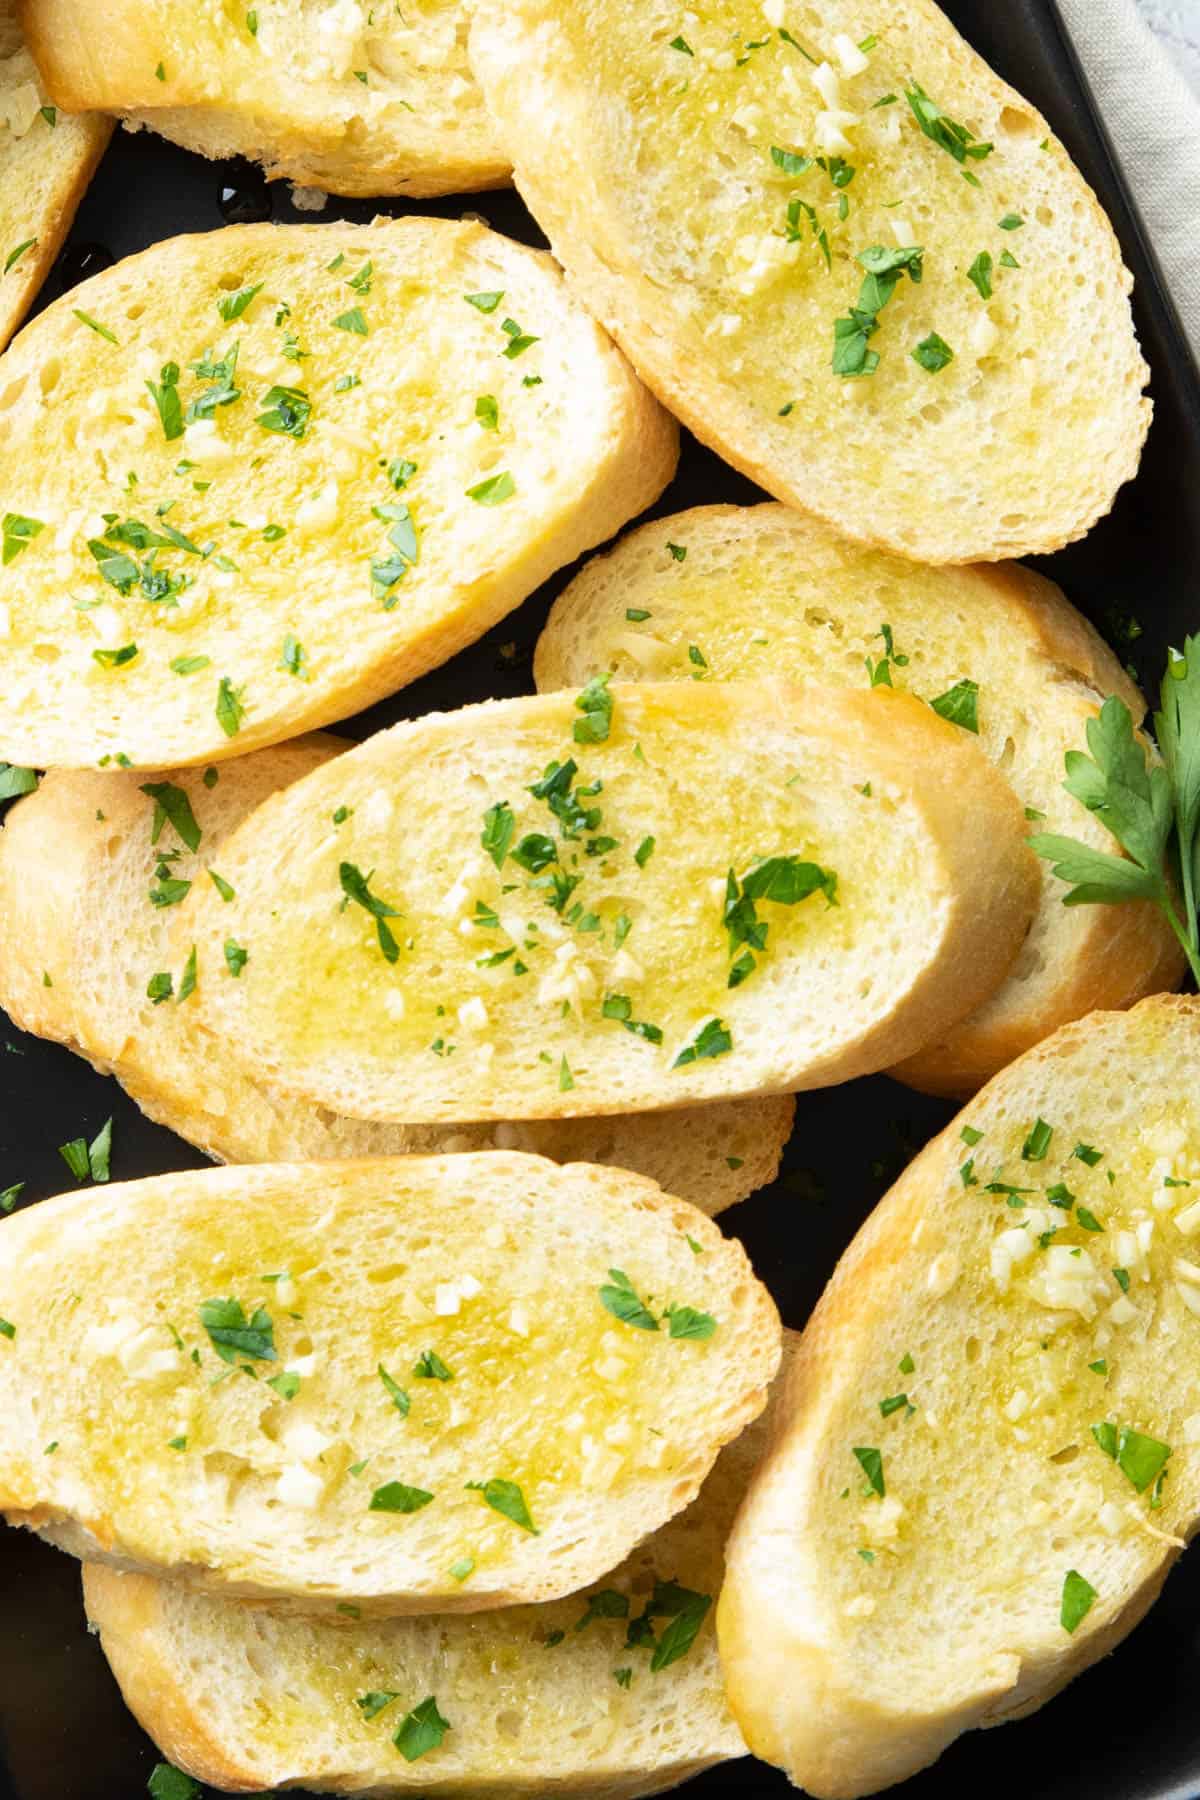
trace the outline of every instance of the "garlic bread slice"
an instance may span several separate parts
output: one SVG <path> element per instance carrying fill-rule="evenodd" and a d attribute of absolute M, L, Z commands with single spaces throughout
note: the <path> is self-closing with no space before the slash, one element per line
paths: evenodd
<path fill-rule="evenodd" d="M 929 563 L 989 560 L 1054 549 L 1085 534 L 1136 470 L 1151 412 L 1129 304 L 1130 279 L 1108 221 L 1044 118 L 970 50 L 932 0 L 904 0 L 884 10 L 873 0 L 728 0 L 681 9 L 671 0 L 515 1 L 475 11 L 469 54 L 523 194 L 581 297 L 672 411 L 718 453 L 781 500 L 817 514 L 848 535 Z"/>
<path fill-rule="evenodd" d="M 172 0 L 21 0 L 22 17 L 45 81 L 58 104 L 75 110 L 95 106 L 209 157 L 247 156 L 264 164 L 269 175 L 349 196 L 436 195 L 505 185 L 511 172 L 470 72 L 466 52 L 468 10 L 463 0 L 404 0 L 404 5 L 370 5 L 361 0 L 264 0 L 251 7 L 223 5 L 217 0 L 190 0 L 182 8 Z"/>
<path fill-rule="evenodd" d="M 642 1173 L 712 1216 L 774 1179 L 796 1106 L 791 1095 L 773 1095 L 667 1113 L 556 1121 L 520 1120 L 454 1128 L 364 1123 L 288 1097 L 236 1063 L 194 1021 L 187 956 L 173 968 L 171 938 L 175 909 L 196 881 L 225 893 L 221 851 L 228 836 L 264 799 L 346 750 L 345 740 L 314 734 L 201 771 L 130 772 L 52 771 L 7 813 L 0 840 L 0 1003 L 19 1027 L 67 1044 L 104 1072 L 114 1072 L 145 1113 L 223 1162 L 300 1161 L 500 1147 L 534 1152 L 557 1160 L 611 1163 Z"/>
<path fill-rule="evenodd" d="M 741 1250 L 696 1210 L 632 1174 L 494 1150 L 490 1153 L 228 1169 L 164 1176 L 47 1201 L 0 1224 L 0 1509 L 73 1553 L 235 1597 L 289 1600 L 302 1610 L 358 1606 L 367 1614 L 477 1609 L 568 1594 L 598 1577 L 693 1498 L 720 1448 L 760 1411 L 779 1356 L 779 1319 Z"/>
<path fill-rule="evenodd" d="M 1040 881 L 1015 797 L 967 735 L 908 695 L 745 684 L 637 684 L 611 688 L 601 680 L 581 692 L 489 703 L 394 726 L 265 803 L 237 831 L 221 853 L 229 902 L 208 883 L 192 888 L 176 922 L 175 963 L 196 949 L 195 1013 L 221 1049 L 285 1091 L 360 1118 L 436 1121 L 630 1112 L 830 1084 L 893 1062 L 941 1033 L 1002 981 L 1029 926 Z"/>
<path fill-rule="evenodd" d="M 410 681 L 481 635 L 560 565 L 603 538 L 657 495 L 675 467 L 677 431 L 594 324 L 571 302 L 553 261 L 479 225 L 415 217 L 366 225 L 234 227 L 161 243 L 82 284 L 42 314 L 0 363 L 0 502 L 6 520 L 0 582 L 0 757 L 27 765 L 166 767 L 229 758 L 355 711 Z"/>
<path fill-rule="evenodd" d="M 777 1382 L 766 1412 L 722 1451 L 696 1500 L 593 1586 L 566 1600 L 476 1614 L 383 1620 L 297 1619 L 95 1563 L 84 1567 L 87 1610 L 129 1707 L 172 1763 L 222 1791 L 259 1791 L 298 1781 L 319 1791 L 454 1795 L 463 1800 L 534 1796 L 557 1790 L 615 1800 L 657 1793 L 746 1750 L 727 1704 L 713 1625 L 713 1603 L 721 1587 L 725 1540 L 764 1443 Z M 416 1740 L 411 1718 L 431 1697 L 443 1726 Z M 797 1336 L 784 1332 L 784 1367 Z M 398 1738 L 415 1757 L 395 1753 Z"/>
<path fill-rule="evenodd" d="M 76 209 L 110 138 L 112 123 L 98 114 L 79 110 L 64 114 L 51 102 L 20 32 L 15 0 L 0 0 L 0 350 L 9 341 L 31 305 L 69 230 Z"/>
<path fill-rule="evenodd" d="M 925 1767 L 962 1731 L 1024 1716 L 1118 1643 L 1147 1610 L 1200 1515 L 1200 1203 L 1200 1001 L 1157 996 L 1126 1013 L 1097 1014 L 1067 1026 L 996 1078 L 908 1168 L 848 1249 L 807 1328 L 777 1413 L 772 1445 L 750 1489 L 732 1537 L 717 1629 L 733 1707 L 752 1748 L 819 1800 L 868 1795 Z"/>
<path fill-rule="evenodd" d="M 841 538 L 818 520 L 774 505 L 702 507 L 642 526 L 586 566 L 557 600 L 536 649 L 535 674 L 541 691 L 575 687 L 604 672 L 619 680 L 760 680 L 768 677 L 858 688 L 877 682 L 914 692 L 971 734 L 1023 803 L 1030 831 L 1066 832 L 1108 850 L 1112 837 L 1063 790 L 1064 755 L 1085 746 L 1087 724 L 1108 694 L 1119 696 L 1140 721 L 1146 702 L 1117 658 L 1053 583 L 1021 566 L 915 569 L 900 558 Z M 1095 1009 L 1119 1008 L 1178 985 L 1186 963 L 1162 914 L 1154 906 L 1064 907 L 1062 886 L 1045 863 L 1036 919 L 1007 980 L 975 1013 L 891 1072 L 925 1091 L 965 1095 L 1062 1024 Z"/>

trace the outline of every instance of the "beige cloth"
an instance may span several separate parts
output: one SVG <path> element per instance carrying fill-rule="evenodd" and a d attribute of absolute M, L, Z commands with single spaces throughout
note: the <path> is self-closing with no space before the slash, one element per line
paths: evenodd
<path fill-rule="evenodd" d="M 1179 70 L 1136 11 L 1133 0 L 1058 0 L 1059 9 L 1069 30 L 1157 254 L 1194 352 L 1200 358 L 1200 230 L 1192 209 L 1200 204 L 1200 107 Z"/>

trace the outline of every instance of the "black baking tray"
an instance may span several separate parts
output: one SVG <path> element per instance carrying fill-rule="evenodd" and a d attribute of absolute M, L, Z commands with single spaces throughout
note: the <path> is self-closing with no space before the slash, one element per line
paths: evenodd
<path fill-rule="evenodd" d="M 1157 680 L 1168 647 L 1200 623 L 1193 593 L 1200 559 L 1200 380 L 1093 101 L 1051 0 L 947 0 L 945 11 L 991 64 L 1044 111 L 1112 217 L 1136 282 L 1135 305 L 1141 342 L 1152 369 L 1156 416 L 1139 476 L 1088 539 L 1044 564 L 1147 682 Z M 896 1790 L 908 1800 L 949 1800 L 993 1787 L 1032 1800 L 1075 1794 L 1089 1800 L 1191 1800 L 1200 1793 L 1200 1556 L 1192 1555 L 1170 1578 L 1164 1596 L 1132 1639 L 1037 1717 L 984 1738 L 978 1732 L 958 1742 L 934 1769 Z M 158 1755 L 127 1713 L 97 1645 L 84 1631 L 77 1564 L 24 1533 L 0 1530 L 0 1800 L 113 1800 L 142 1793 Z M 780 1180 L 723 1221 L 742 1236 L 789 1325 L 801 1326 L 843 1248 L 887 1186 L 953 1109 L 879 1078 L 800 1097 L 797 1128 Z M 285 185 L 270 188 L 245 164 L 208 164 L 145 134 L 118 133 L 79 212 L 71 240 L 45 288 L 47 301 L 111 260 L 178 232 L 216 229 L 227 219 L 298 218 Z M 0 1187 L 24 1179 L 28 1204 L 65 1186 L 57 1145 L 114 1117 L 113 1174 L 118 1180 L 203 1165 L 197 1152 L 143 1118 L 117 1087 L 64 1050 L 21 1035 L 0 1015 Z M 550 602 L 573 571 L 564 571 L 473 649 L 345 728 L 358 738 L 407 715 L 531 689 L 530 656 Z M 502 231 L 534 244 L 545 241 L 514 194 L 502 192 L 421 205 L 330 201 L 322 220 L 418 209 L 445 216 L 475 210 Z M 656 510 L 762 497 L 750 484 L 688 439 L 678 475 Z M 764 1800 L 790 1792 L 783 1776 L 758 1763 L 739 1762 L 711 1771 L 692 1790 Z"/>

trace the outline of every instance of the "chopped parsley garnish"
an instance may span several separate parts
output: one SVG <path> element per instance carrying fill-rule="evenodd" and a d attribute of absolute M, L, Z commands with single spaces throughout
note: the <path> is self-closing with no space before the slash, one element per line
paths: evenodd
<path fill-rule="evenodd" d="M 891 249 L 877 244 L 858 254 L 856 261 L 866 270 L 857 303 L 848 313 L 835 321 L 832 366 L 834 372 L 846 379 L 873 375 L 879 364 L 879 354 L 869 348 L 869 340 L 879 328 L 879 314 L 891 298 L 903 274 L 907 273 L 912 283 L 920 283 L 923 277 L 923 248 L 915 246 Z"/>
<path fill-rule="evenodd" d="M 421 1379 L 433 1379 L 445 1382 L 453 1379 L 452 1373 L 442 1359 L 433 1350 L 427 1350 L 421 1354 L 413 1368 L 413 1377 Z"/>
<path fill-rule="evenodd" d="M 17 245 L 7 256 L 3 265 L 3 273 L 7 274 L 27 251 L 37 245 L 38 239 L 33 237 Z"/>
<path fill-rule="evenodd" d="M 366 1720 L 372 1720 L 399 1697 L 398 1693 L 390 1691 L 371 1691 L 355 1698 L 355 1703 Z"/>
<path fill-rule="evenodd" d="M 447 1731 L 451 1729 L 450 1722 L 439 1713 L 435 1696 L 429 1696 L 405 1715 L 393 1739 L 395 1746 L 408 1763 L 414 1762 L 441 1745 Z"/>
<path fill-rule="evenodd" d="M 36 771 L 30 768 L 0 762 L 0 801 L 8 800 L 34 791 L 38 784 Z"/>
<path fill-rule="evenodd" d="M 334 318 L 332 322 L 335 328 L 347 331 L 363 337 L 368 336 L 368 325 L 361 308 L 355 307 Z"/>
<path fill-rule="evenodd" d="M 931 702 L 932 709 L 942 717 L 968 731 L 979 734 L 978 705 L 979 685 L 972 680 L 964 678 L 956 683 L 951 689 Z"/>
<path fill-rule="evenodd" d="M 1033 1162 L 1045 1160 L 1053 1135 L 1053 1128 L 1040 1116 L 1031 1128 L 1023 1144 L 1021 1154 L 1023 1160 Z"/>
<path fill-rule="evenodd" d="M 1061 1600 L 1060 1621 L 1063 1628 L 1069 1634 L 1073 1634 L 1091 1609 L 1097 1597 L 1097 1592 L 1091 1584 L 1075 1570 L 1069 1570 L 1064 1580 Z"/>
<path fill-rule="evenodd" d="M 502 867 L 509 850 L 515 829 L 515 819 L 508 801 L 491 805 L 484 813 L 484 824 L 480 842 L 498 870 Z"/>
<path fill-rule="evenodd" d="M 867 1447 L 855 1447 L 852 1452 L 862 1469 L 871 1490 L 881 1498 L 885 1497 L 886 1489 L 881 1452 L 877 1448 Z"/>
<path fill-rule="evenodd" d="M 189 1775 L 167 1763 L 158 1763 L 152 1772 L 147 1783 L 147 1788 L 152 1800 L 199 1800 L 201 1790 L 199 1784 Z"/>
<path fill-rule="evenodd" d="M 978 141 L 970 130 L 948 117 L 915 80 L 910 88 L 905 89 L 905 98 L 924 135 L 948 153 L 961 165 L 968 159 L 982 161 L 992 153 L 993 143 Z"/>
<path fill-rule="evenodd" d="M 607 1311 L 620 1321 L 641 1330 L 657 1332 L 659 1328 L 658 1322 L 639 1297 L 627 1275 L 621 1269 L 611 1268 L 609 1272 L 609 1284 L 601 1286 L 598 1291 L 601 1302 Z"/>
<path fill-rule="evenodd" d="M 608 690 L 610 675 L 605 673 L 590 679 L 574 703 L 577 710 L 584 715 L 573 723 L 573 739 L 580 744 L 594 744 L 606 741 L 610 733 L 614 701 Z"/>
<path fill-rule="evenodd" d="M 482 313 L 489 314 L 494 312 L 504 297 L 504 291 L 477 293 L 463 296 L 466 301 Z"/>
<path fill-rule="evenodd" d="M 252 285 L 243 287 L 233 292 L 224 294 L 217 302 L 217 308 L 222 319 L 227 322 L 231 322 L 241 317 L 247 310 L 253 300 L 262 289 L 264 283 L 260 282 Z"/>
<path fill-rule="evenodd" d="M 1022 228 L 1025 222 L 1022 217 L 1010 212 L 999 221 L 999 228 L 1006 231 L 1014 231 Z"/>
<path fill-rule="evenodd" d="M 607 1019 L 614 1019 L 620 1022 L 626 1030 L 654 1044 L 661 1044 L 663 1037 L 661 1029 L 656 1025 L 632 1019 L 632 1003 L 628 996 L 615 993 L 605 994 L 602 1004 L 602 1016 Z"/>
<path fill-rule="evenodd" d="M 374 870 L 365 876 L 353 863 L 343 862 L 339 865 L 339 880 L 346 899 L 360 906 L 374 918 L 380 950 L 388 962 L 393 964 L 398 960 L 399 946 L 386 921 L 402 916 L 398 910 L 382 899 L 370 892 L 370 883 L 374 875 Z"/>
<path fill-rule="evenodd" d="M 630 1607 L 629 1598 L 614 1588 L 599 1589 L 589 1596 L 586 1609 L 573 1628 L 575 1632 L 584 1631 L 594 1620 L 613 1619 L 628 1619 Z"/>
<path fill-rule="evenodd" d="M 380 1363 L 377 1369 L 377 1373 L 395 1408 L 403 1416 L 407 1416 L 410 1410 L 411 1403 L 408 1395 L 404 1389 L 399 1386 Z"/>
<path fill-rule="evenodd" d="M 224 941 L 223 950 L 224 959 L 229 972 L 235 979 L 239 977 L 249 959 L 249 951 L 230 937 Z"/>
<path fill-rule="evenodd" d="M 515 480 L 509 471 L 503 471 L 480 482 L 466 491 L 466 496 L 482 505 L 494 506 L 502 503 L 511 497 L 516 491 Z"/>
<path fill-rule="evenodd" d="M 484 1482 L 471 1482 L 466 1484 L 467 1491 L 480 1491 L 487 1506 L 523 1530 L 533 1535 L 539 1535 L 520 1486 L 516 1483 L 503 1478 L 494 1478 Z"/>
<path fill-rule="evenodd" d="M 539 341 L 538 337 L 524 333 L 518 323 L 509 317 L 502 322 L 502 328 L 509 340 L 502 353 L 506 359 L 512 360 L 523 354 L 526 350 Z"/>
<path fill-rule="evenodd" d="M 260 403 L 267 409 L 257 416 L 256 421 L 262 428 L 274 434 L 289 436 L 298 440 L 305 436 L 312 409 L 310 399 L 303 389 L 273 385 Z"/>
<path fill-rule="evenodd" d="M 151 829 L 151 844 L 156 846 L 165 824 L 169 822 L 189 851 L 195 852 L 200 844 L 202 832 L 195 818 L 189 797 L 184 789 L 169 782 L 153 782 L 142 784 L 140 791 L 155 801 Z"/>
<path fill-rule="evenodd" d="M 694 56 L 694 52 L 686 40 L 680 35 L 671 40 L 668 47 L 682 54 L 690 56 Z"/>
<path fill-rule="evenodd" d="M 733 1043 L 731 1032 L 722 1020 L 714 1016 L 700 1027 L 693 1039 L 681 1049 L 671 1065 L 673 1069 L 687 1066 L 698 1061 L 718 1058 L 732 1051 Z"/>
<path fill-rule="evenodd" d="M 2 543 L 0 550 L 0 561 L 4 567 L 10 565 L 45 528 L 44 522 L 20 514 L 5 513 L 0 521 L 0 539 Z"/>
<path fill-rule="evenodd" d="M 92 657 L 100 666 L 114 668 L 122 667 L 133 661 L 137 657 L 138 649 L 136 644 L 130 644 L 116 649 L 102 648 L 93 650 Z"/>
<path fill-rule="evenodd" d="M 241 1301 L 232 1298 L 207 1300 L 199 1308 L 200 1321 L 220 1358 L 229 1365 L 235 1364 L 239 1356 L 252 1360 L 274 1362 L 276 1358 L 273 1321 L 265 1309 L 259 1306 L 248 1318 Z"/>
<path fill-rule="evenodd" d="M 27 1184 L 22 1180 L 0 1191 L 0 1213 L 11 1213 L 20 1195 L 24 1190 Z"/>
<path fill-rule="evenodd" d="M 1109 1420 L 1091 1427 L 1092 1433 L 1101 1450 L 1116 1462 L 1138 1493 L 1142 1493 L 1156 1481 L 1172 1454 L 1171 1446 L 1128 1427 L 1119 1428 Z"/>
<path fill-rule="evenodd" d="M 494 395 L 482 395 L 476 398 L 474 414 L 482 429 L 496 431 L 499 426 L 499 412 L 498 403 Z"/>
<path fill-rule="evenodd" d="M 234 686 L 229 677 L 224 676 L 219 679 L 216 706 L 216 716 L 223 732 L 228 738 L 237 735 L 246 716 L 243 700 L 244 688 Z"/>
<path fill-rule="evenodd" d="M 717 1320 L 711 1315 L 688 1306 L 672 1306 L 667 1309 L 668 1334 L 671 1339 L 682 1340 L 708 1341 L 716 1334 Z"/>
<path fill-rule="evenodd" d="M 111 330 L 101 323 L 79 309 L 73 309 L 74 316 L 93 331 L 112 344 L 117 345 L 119 341 Z"/>
<path fill-rule="evenodd" d="M 734 870 L 728 870 L 722 918 L 728 933 L 729 955 L 736 959 L 728 977 L 728 987 L 740 986 L 758 966 L 750 951 L 765 952 L 770 924 L 758 917 L 758 903 L 799 904 L 818 891 L 823 893 L 829 906 L 837 905 L 837 874 L 814 863 L 804 861 L 794 854 L 764 859 L 739 879 Z M 739 955 L 742 946 L 748 947 Z"/>
<path fill-rule="evenodd" d="M 375 1512 L 384 1512 L 396 1514 L 411 1514 L 421 1510 L 433 1501 L 434 1494 L 395 1480 L 376 1489 L 372 1496 L 368 1510 Z"/>
<path fill-rule="evenodd" d="M 945 368 L 954 358 L 954 351 L 937 332 L 932 332 L 915 346 L 911 354 L 914 361 L 927 372 L 936 373 Z"/>
<path fill-rule="evenodd" d="M 78 1183 L 88 1179 L 101 1183 L 109 1181 L 113 1122 L 110 1116 L 90 1144 L 82 1136 L 59 1146 L 59 1153 Z"/>
<path fill-rule="evenodd" d="M 984 300 L 989 300 L 993 294 L 992 274 L 994 265 L 992 255 L 984 250 L 974 259 L 967 272 L 967 276 Z"/>

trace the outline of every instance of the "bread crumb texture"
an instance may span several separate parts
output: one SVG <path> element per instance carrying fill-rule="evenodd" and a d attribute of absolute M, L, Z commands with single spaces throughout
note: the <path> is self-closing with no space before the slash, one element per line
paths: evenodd
<path fill-rule="evenodd" d="M 0 755 L 35 766 L 112 763 L 159 767 L 237 754 L 366 706 L 473 641 L 559 565 L 606 536 L 658 493 L 675 467 L 677 432 L 593 323 L 570 300 L 552 261 L 478 225 L 412 218 L 366 225 L 236 227 L 159 244 L 82 284 L 40 316 L 0 367 L 0 444 L 5 522 L 0 595 L 6 677 L 0 708 Z"/>
<path fill-rule="evenodd" d="M 779 1320 L 741 1250 L 698 1212 L 639 1177 L 500 1151 L 481 1155 L 216 1171 L 155 1179 L 45 1203 L 0 1227 L 0 1312 L 13 1328 L 3 1347 L 3 1503 L 8 1514 L 70 1548 L 233 1594 L 357 1604 L 375 1613 L 478 1608 L 572 1592 L 618 1562 L 636 1541 L 691 1501 L 720 1448 L 760 1411 L 779 1356 Z M 62 1377 L 44 1378 L 57 1354 Z"/>
<path fill-rule="evenodd" d="M 996 1079 L 909 1168 L 849 1249 L 806 1332 L 775 1445 L 735 1530 L 721 1625 L 734 1705 L 752 1744 L 816 1796 L 864 1795 L 922 1768 L 960 1731 L 1030 1711 L 1117 1642 L 1142 1615 L 1200 1516 L 1200 1107 L 1200 1002 L 1162 997 L 1068 1026 Z M 765 1666 L 757 1653 L 764 1641 L 779 1645 Z"/>
<path fill-rule="evenodd" d="M 176 961 L 196 945 L 198 1020 L 230 1054 L 278 1086 L 355 1116 L 428 1121 L 637 1111 L 829 1083 L 893 1060 L 899 1044 L 914 1049 L 1002 979 L 1031 920 L 1038 879 L 1017 803 L 969 738 L 905 695 L 667 682 L 492 703 L 397 726 L 297 784 L 253 814 L 224 849 L 222 873 L 236 894 L 228 903 L 207 883 L 193 888 L 176 921 Z"/>
<path fill-rule="evenodd" d="M 669 516 L 629 533 L 613 552 L 591 560 L 556 602 L 537 648 L 534 667 L 540 690 L 570 688 L 606 671 L 616 680 L 786 680 L 862 688 L 874 682 L 916 693 L 971 734 L 1021 802 L 1030 832 L 1059 832 L 1109 850 L 1112 836 L 1062 786 L 1065 754 L 1085 748 L 1087 724 L 1108 694 L 1118 695 L 1140 720 L 1146 703 L 1118 659 L 1054 584 L 1020 566 L 915 569 L 901 557 L 844 540 L 819 521 L 775 504 L 755 507 L 711 506 Z M 1008 979 L 987 1002 L 941 1042 L 930 1044 L 895 1072 L 916 1086 L 965 1095 L 1067 1021 L 1095 1009 L 1125 1007 L 1153 992 L 1177 987 L 1185 964 L 1163 915 L 1150 906 L 1064 908 L 1064 886 L 1043 862 L 1039 910 Z"/>
<path fill-rule="evenodd" d="M 77 206 L 111 135 L 111 122 L 92 114 L 66 117 L 52 104 L 21 34 L 15 0 L 0 0 L 0 349 L 8 342 L 23 318 L 65 238 Z"/>
<path fill-rule="evenodd" d="M 729 1528 L 765 1441 L 769 1410 L 722 1451 L 696 1500 L 591 1587 L 565 1600 L 475 1614 L 371 1621 L 298 1619 L 93 1564 L 83 1572 L 87 1609 L 131 1709 L 172 1761 L 220 1788 L 274 1788 L 287 1779 L 317 1786 L 351 1782 L 383 1795 L 412 1789 L 472 1796 L 535 1795 L 556 1781 L 596 1800 L 626 1800 L 654 1792 L 746 1749 L 726 1703 L 713 1622 Z M 445 1736 L 411 1765 L 396 1755 L 392 1741 L 405 1714 L 430 1694 L 448 1725 Z M 785 1332 L 785 1361 L 796 1336 Z"/>
<path fill-rule="evenodd" d="M 509 168 L 470 72 L 465 49 L 470 10 L 463 0 L 406 0 L 403 6 L 356 0 L 259 0 L 252 8 L 222 0 L 191 0 L 183 10 L 168 0 L 24 0 L 25 25 L 48 86 L 65 107 L 101 107 L 209 157 L 244 155 L 264 163 L 269 174 L 348 196 L 431 195 L 498 186 L 509 179 Z"/>
<path fill-rule="evenodd" d="M 146 1113 L 223 1162 L 272 1162 L 498 1148 L 531 1151 L 560 1161 L 611 1163 L 645 1175 L 712 1215 L 773 1180 L 796 1109 L 791 1095 L 766 1096 L 667 1113 L 442 1127 L 370 1123 L 286 1096 L 226 1055 L 221 1041 L 195 1028 L 187 956 L 176 966 L 171 939 L 176 909 L 196 882 L 233 894 L 221 872 L 223 843 L 257 804 L 349 747 L 342 740 L 315 734 L 210 769 L 165 771 L 148 783 L 140 772 L 51 771 L 30 796 L 9 810 L 0 839 L 0 912 L 8 926 L 0 945 L 0 1003 L 21 1028 L 69 1045 L 105 1072 L 114 1072 Z"/>
<path fill-rule="evenodd" d="M 1129 305 L 1130 280 L 1108 222 L 1045 120 L 976 56 L 930 0 L 904 0 L 885 12 L 869 0 L 616 5 L 607 0 L 517 0 L 476 12 L 470 46 L 473 66 L 515 165 L 517 183 L 581 294 L 684 423 L 778 498 L 817 513 L 850 535 L 928 562 L 956 562 L 1051 550 L 1085 533 L 1135 471 L 1151 413 Z"/>

